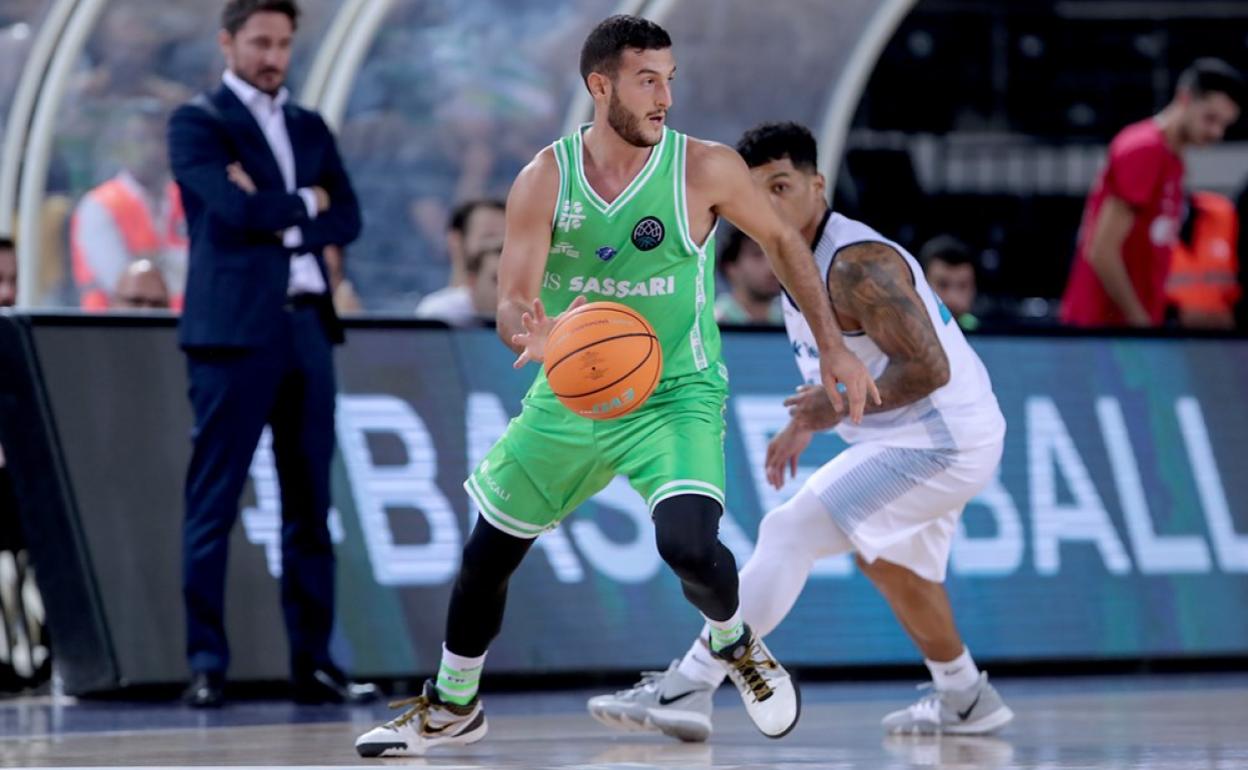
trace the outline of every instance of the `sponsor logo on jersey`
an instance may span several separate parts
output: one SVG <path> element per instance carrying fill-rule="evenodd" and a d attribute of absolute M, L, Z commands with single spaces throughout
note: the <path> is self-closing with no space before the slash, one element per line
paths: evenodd
<path fill-rule="evenodd" d="M 676 276 L 659 276 L 637 281 L 623 280 L 612 278 L 600 278 L 593 276 L 572 276 L 567 283 L 567 290 L 575 293 L 594 294 L 617 298 L 632 297 L 648 297 L 673 295 L 676 291 Z"/>
<path fill-rule="evenodd" d="M 609 261 L 617 254 L 617 250 L 610 246 L 602 246 L 597 249 L 595 253 L 598 258 L 604 262 Z"/>
<path fill-rule="evenodd" d="M 795 340 L 791 340 L 791 344 L 794 355 L 799 358 L 804 357 L 818 359 L 819 355 L 817 348 L 810 344 L 803 341 Z"/>
<path fill-rule="evenodd" d="M 641 251 L 649 251 L 660 245 L 665 238 L 665 229 L 663 224 L 657 217 L 647 216 L 637 222 L 633 230 L 631 238 L 633 245 Z"/>
<path fill-rule="evenodd" d="M 478 474 L 485 483 L 494 493 L 501 500 L 505 502 L 510 500 L 511 494 L 501 486 L 489 473 L 490 467 L 488 457 L 481 462 Z"/>
<path fill-rule="evenodd" d="M 561 241 L 553 245 L 549 254 L 561 254 L 571 258 L 579 258 L 580 252 L 574 248 L 572 243 L 565 241 Z"/>
<path fill-rule="evenodd" d="M 567 232 L 575 230 L 579 230 L 586 216 L 583 212 L 583 206 L 581 202 L 577 201 L 564 201 L 562 209 L 557 225 L 557 229 Z"/>

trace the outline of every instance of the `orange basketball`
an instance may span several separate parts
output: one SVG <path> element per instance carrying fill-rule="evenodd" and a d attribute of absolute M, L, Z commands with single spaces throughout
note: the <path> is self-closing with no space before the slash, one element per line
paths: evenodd
<path fill-rule="evenodd" d="M 565 406 L 577 414 L 592 419 L 612 419 L 628 414 L 643 404 L 655 389 L 662 371 L 662 351 L 654 331 L 644 317 L 630 307 L 614 302 L 594 302 L 567 313 L 553 328 L 546 345 L 544 361 L 545 372 L 553 392 Z"/>

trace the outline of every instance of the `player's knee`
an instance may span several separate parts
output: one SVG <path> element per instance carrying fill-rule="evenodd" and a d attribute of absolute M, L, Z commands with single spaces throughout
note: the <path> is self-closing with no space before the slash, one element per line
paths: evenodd
<path fill-rule="evenodd" d="M 655 512 L 656 543 L 660 556 L 681 577 L 702 575 L 714 569 L 719 550 L 717 537 L 718 520 L 722 513 L 722 509 L 717 502 L 709 498 L 698 496 L 683 496 L 660 503 Z"/>
<path fill-rule="evenodd" d="M 789 501 L 767 513 L 760 522 L 757 548 L 779 548 L 787 551 L 792 548 L 802 548 L 804 542 L 800 511 Z"/>
<path fill-rule="evenodd" d="M 489 590 L 504 585 L 520 563 L 532 542 L 511 536 L 483 523 L 479 523 L 469 537 L 463 548 L 458 583 L 465 588 Z"/>
<path fill-rule="evenodd" d="M 657 539 L 658 551 L 665 562 L 681 577 L 703 574 L 713 567 L 716 551 L 712 543 L 699 542 L 694 538 L 670 534 Z"/>
<path fill-rule="evenodd" d="M 914 584 L 926 582 L 911 570 L 898 564 L 879 558 L 869 562 L 859 554 L 855 553 L 855 562 L 860 571 L 881 588 L 899 588 Z"/>

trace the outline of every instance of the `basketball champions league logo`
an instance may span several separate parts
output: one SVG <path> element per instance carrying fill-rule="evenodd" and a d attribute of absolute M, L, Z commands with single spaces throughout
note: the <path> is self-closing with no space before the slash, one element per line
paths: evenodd
<path fill-rule="evenodd" d="M 665 238 L 665 229 L 663 224 L 657 217 L 647 216 L 637 222 L 633 230 L 631 238 L 633 245 L 641 251 L 649 251 L 660 245 Z"/>

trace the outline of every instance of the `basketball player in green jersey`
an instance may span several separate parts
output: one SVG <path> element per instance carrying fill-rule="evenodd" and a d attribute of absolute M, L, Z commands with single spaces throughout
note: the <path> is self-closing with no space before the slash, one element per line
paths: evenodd
<path fill-rule="evenodd" d="M 734 149 L 686 137 L 665 127 L 675 66 L 669 35 L 655 23 L 633 16 L 612 16 L 592 30 L 581 52 L 581 73 L 594 102 L 594 121 L 540 152 L 518 176 L 507 202 L 505 239 L 499 270 L 498 334 L 518 356 L 516 366 L 542 362 L 546 338 L 560 314 L 589 300 L 612 300 L 635 308 L 653 324 L 663 350 L 664 369 L 656 390 L 644 405 L 616 420 L 591 421 L 560 405 L 541 372 L 523 400 L 523 410 L 464 484 L 482 514 L 464 548 L 461 570 L 453 588 L 439 672 L 402 715 L 362 735 L 355 744 L 361 756 L 421 755 L 434 746 L 468 744 L 483 738 L 488 727 L 477 692 L 486 651 L 501 626 L 508 581 L 535 539 L 620 474 L 645 498 L 655 523 L 657 548 L 709 625 L 708 648 L 725 662 L 755 724 L 768 737 L 782 737 L 797 724 L 800 700 L 790 677 L 740 617 L 736 561 L 716 537 L 724 500 L 723 411 L 728 387 L 713 311 L 713 234 L 718 217 L 727 218 L 762 246 L 820 342 L 821 377 L 839 411 L 844 408 L 837 385 L 845 386 L 851 420 L 860 420 L 868 396 L 880 402 L 873 381 L 859 360 L 845 346 L 806 240 L 779 218 Z"/>

